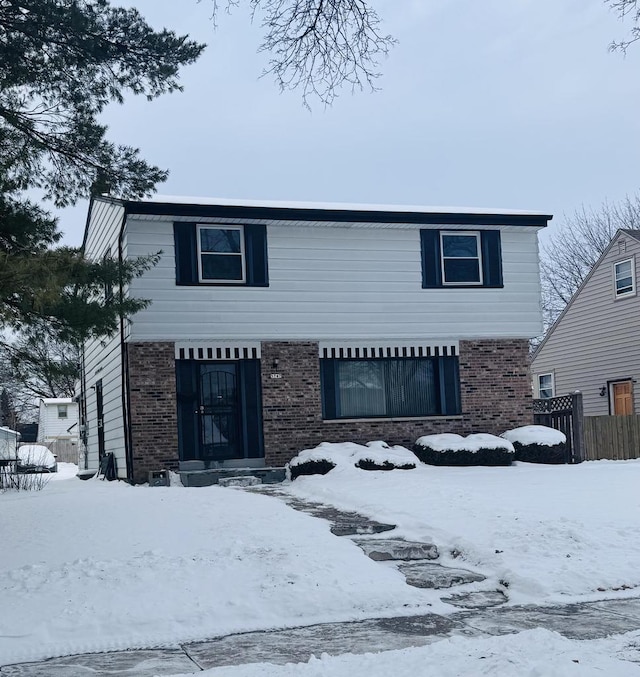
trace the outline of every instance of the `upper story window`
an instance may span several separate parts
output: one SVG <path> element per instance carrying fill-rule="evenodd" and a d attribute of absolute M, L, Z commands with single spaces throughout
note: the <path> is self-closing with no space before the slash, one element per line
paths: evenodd
<path fill-rule="evenodd" d="M 250 224 L 238 225 L 175 222 L 174 229 L 176 284 L 187 286 L 210 285 L 269 286 L 267 251 L 267 226 Z"/>
<path fill-rule="evenodd" d="M 482 276 L 480 242 L 480 232 L 441 232 L 441 240 L 442 280 L 444 285 L 474 284 L 482 285 Z"/>
<path fill-rule="evenodd" d="M 503 288 L 501 236 L 499 230 L 458 231 L 431 229 L 422 229 L 420 233 L 421 241 L 422 271 L 422 288 L 465 287 Z"/>
<path fill-rule="evenodd" d="M 199 279 L 203 282 L 213 281 L 218 282 L 245 282 L 245 261 L 243 227 L 226 227 L 222 228 L 207 226 L 198 226 L 198 253 Z"/>
<path fill-rule="evenodd" d="M 57 414 L 59 419 L 63 419 L 68 417 L 68 409 L 66 404 L 61 404 L 57 405 Z"/>
<path fill-rule="evenodd" d="M 615 294 L 616 298 L 634 295 L 635 293 L 635 278 L 633 266 L 634 260 L 633 258 L 614 263 L 614 274 Z"/>
<path fill-rule="evenodd" d="M 552 372 L 547 374 L 542 374 L 538 376 L 538 394 L 540 399 L 546 399 L 554 397 L 554 377 Z"/>

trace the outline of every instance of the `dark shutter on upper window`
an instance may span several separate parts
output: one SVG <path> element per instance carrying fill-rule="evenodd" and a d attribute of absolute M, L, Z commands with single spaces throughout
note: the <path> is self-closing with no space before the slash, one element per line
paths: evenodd
<path fill-rule="evenodd" d="M 502 267 L 501 246 L 500 231 L 496 230 L 488 230 L 480 232 L 481 238 L 482 261 L 483 267 L 483 286 L 488 287 L 503 287 Z"/>
<path fill-rule="evenodd" d="M 194 223 L 184 223 L 176 222 L 174 225 L 174 235 L 176 278 L 176 284 L 181 285 L 199 285 L 197 258 L 196 227 Z"/>
<path fill-rule="evenodd" d="M 422 288 L 443 288 L 442 274 L 441 235 L 440 230 L 422 229 L 420 233 L 422 269 Z M 499 230 L 481 230 L 480 232 L 483 285 L 468 285 L 475 287 L 503 287 L 501 240 Z M 451 285 L 451 288 L 459 287 L 465 287 L 465 285 Z"/>
<path fill-rule="evenodd" d="M 262 225 L 244 225 L 246 265 L 246 284 L 249 286 L 269 286 L 268 275 L 267 241 L 266 226 Z"/>
<path fill-rule="evenodd" d="M 420 231 L 422 263 L 422 287 L 427 288 L 442 287 L 441 262 L 440 231 L 424 229 Z"/>

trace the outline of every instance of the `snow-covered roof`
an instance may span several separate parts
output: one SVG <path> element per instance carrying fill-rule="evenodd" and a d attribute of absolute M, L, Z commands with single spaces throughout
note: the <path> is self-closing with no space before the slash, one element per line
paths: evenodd
<path fill-rule="evenodd" d="M 73 398 L 41 398 L 41 402 L 45 404 L 69 404 L 73 403 Z"/>
<path fill-rule="evenodd" d="M 544 212 L 524 210 L 460 207 L 444 206 L 429 206 L 347 203 L 340 203 L 305 201 L 251 200 L 208 197 L 157 195 L 133 201 L 137 202 L 157 204 L 202 205 L 211 206 L 248 207 L 283 209 L 297 209 L 343 211 L 365 211 L 378 212 L 452 214 L 513 215 L 523 215 L 550 216 Z"/>
<path fill-rule="evenodd" d="M 11 429 L 7 427 L 0 426 L 0 431 L 4 433 L 8 433 L 14 436 L 19 436 L 20 434 L 19 432 Z"/>

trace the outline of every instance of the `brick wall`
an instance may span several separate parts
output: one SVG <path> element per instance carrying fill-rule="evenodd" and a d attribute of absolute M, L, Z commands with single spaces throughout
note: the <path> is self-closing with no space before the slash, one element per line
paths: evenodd
<path fill-rule="evenodd" d="M 174 343 L 170 342 L 128 343 L 129 384 L 134 482 L 147 482 L 149 471 L 167 468 L 176 470 L 178 466 L 178 442 Z"/>
<path fill-rule="evenodd" d="M 268 465 L 281 466 L 302 449 L 314 447 L 322 441 L 334 442 L 351 441 L 363 444 L 374 439 L 410 447 L 420 435 L 444 432 L 467 434 L 471 432 L 486 432 L 498 434 L 509 428 L 532 423 L 532 399 L 528 368 L 528 340 L 480 340 L 460 342 L 460 370 L 462 417 L 415 420 L 366 420 L 350 422 L 322 422 L 318 344 L 314 342 L 262 342 L 263 423 L 266 461 Z M 278 360 L 277 372 L 282 378 L 272 379 L 274 359 Z"/>

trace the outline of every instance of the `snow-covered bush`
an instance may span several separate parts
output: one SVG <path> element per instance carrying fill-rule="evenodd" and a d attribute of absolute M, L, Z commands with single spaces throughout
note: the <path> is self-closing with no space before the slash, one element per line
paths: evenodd
<path fill-rule="evenodd" d="M 417 457 L 423 462 L 431 465 L 452 466 L 509 466 L 514 458 L 514 446 L 507 440 L 493 435 L 481 433 L 464 436 L 447 433 L 445 434 L 429 435 L 421 437 L 415 442 L 414 451 Z"/>
<path fill-rule="evenodd" d="M 566 463 L 566 436 L 560 431 L 545 426 L 535 425 L 530 425 L 506 431 L 501 436 L 513 444 L 515 451 L 515 460 L 533 463 L 558 464 Z"/>
<path fill-rule="evenodd" d="M 315 448 L 302 451 L 289 462 L 288 467 L 292 481 L 301 475 L 326 474 L 337 466 L 348 467 L 355 467 L 365 470 L 378 470 L 411 469 L 416 468 L 417 458 L 413 453 L 404 447 L 398 446 L 391 447 L 381 440 L 361 445 L 353 443 L 331 443 L 323 442 Z"/>

